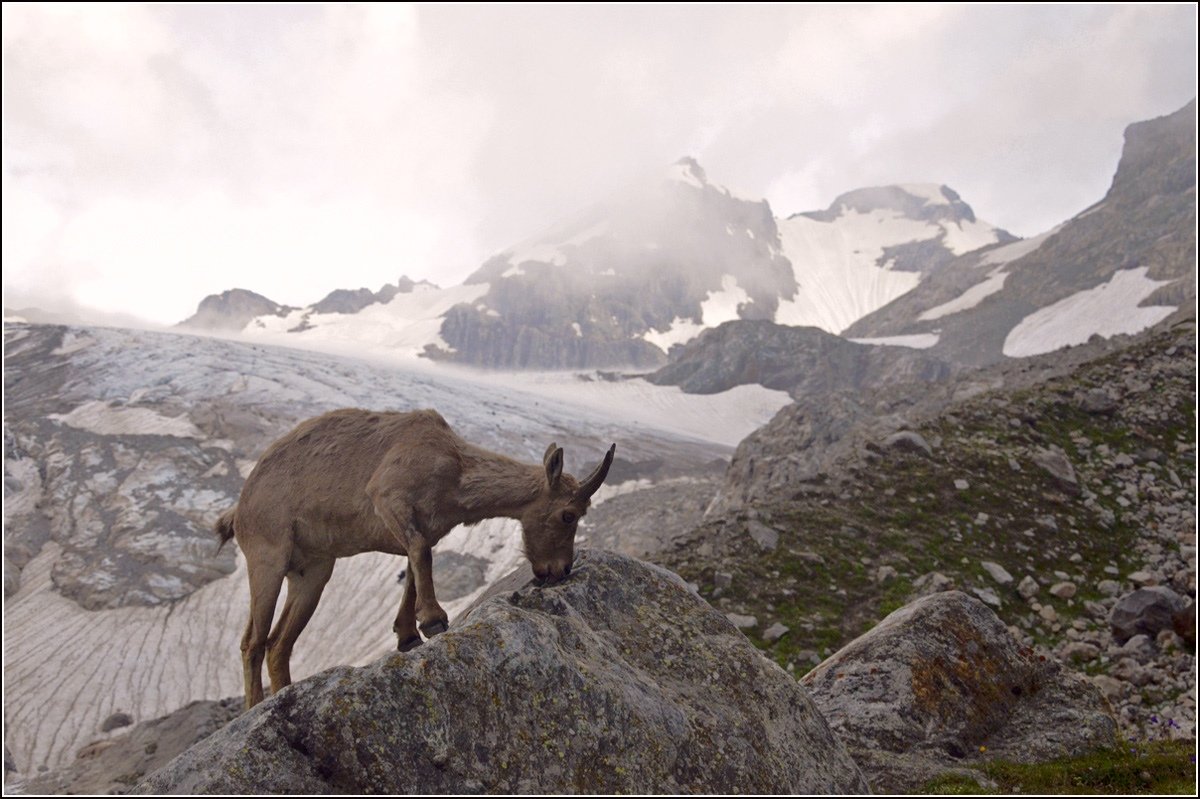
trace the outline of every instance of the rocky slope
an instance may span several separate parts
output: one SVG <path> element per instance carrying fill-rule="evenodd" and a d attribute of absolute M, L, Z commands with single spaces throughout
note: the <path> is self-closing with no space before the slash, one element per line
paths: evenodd
<path fill-rule="evenodd" d="M 918 288 L 857 321 L 844 332 L 849 337 L 923 336 L 934 341 L 930 354 L 955 363 L 982 365 L 1009 356 L 1026 356 L 1085 341 L 1092 334 L 1132 333 L 1155 324 L 1178 308 L 1194 308 L 1196 297 L 1196 106 L 1194 101 L 1171 115 L 1130 125 L 1111 188 L 1102 200 L 1051 231 L 1036 237 L 966 255 L 932 270 Z"/>
<path fill-rule="evenodd" d="M 779 407 L 768 392 L 699 398 L 638 381 L 581 380 L 569 374 L 529 380 L 478 379 L 430 365 L 409 371 L 350 359 L 192 336 L 107 329 L 12 325 L 5 327 L 5 741 L 26 774 L 69 763 L 84 746 L 109 739 L 103 722 L 116 713 L 138 722 L 155 718 L 196 700 L 227 697 L 242 691 L 238 647 L 248 605 L 245 565 L 233 546 L 214 556 L 213 518 L 234 502 L 243 479 L 266 444 L 304 419 L 340 406 L 392 409 L 438 408 L 465 438 L 529 461 L 537 461 L 551 439 L 566 447 L 568 471 L 590 468 L 609 441 L 619 441 L 621 457 L 609 475 L 615 480 L 664 480 L 703 474 L 730 455 L 732 443 Z M 402 590 L 395 577 L 404 564 L 395 557 L 364 555 L 341 562 L 292 662 L 299 675 L 339 664 L 365 662 L 395 647 L 390 628 Z M 477 591 L 522 559 L 515 521 L 499 520 L 457 530 L 440 543 L 434 562 L 440 596 L 453 614 Z"/>
<path fill-rule="evenodd" d="M 1194 636 L 1195 558 L 1195 325 L 1193 321 L 989 368 L 939 384 L 837 395 L 791 405 L 741 445 L 706 522 L 658 557 L 729 614 L 782 664 L 801 673 L 912 596 L 958 587 L 991 604 L 1024 644 L 1091 676 L 1115 707 L 1126 735 L 1191 734 L 1195 727 Z M 1142 586 L 1158 586 L 1160 597 L 1129 597 Z"/>
<path fill-rule="evenodd" d="M 478 605 L 450 631 L 410 653 L 394 654 L 360 669 L 336 668 L 294 685 L 217 732 L 139 784 L 138 792 L 239 793 L 571 793 L 864 793 L 868 784 L 798 682 L 761 656 L 730 623 L 667 571 L 614 554 L 585 550 L 567 582 L 540 590 L 523 580 Z"/>
<path fill-rule="evenodd" d="M 685 392 L 705 394 L 725 391 L 739 385 L 752 384 L 787 391 L 795 398 L 844 390 L 855 390 L 911 381 L 938 381 L 947 379 L 953 371 L 950 365 L 922 352 L 903 347 L 873 346 L 855 343 L 813 327 L 790 327 L 767 321 L 733 321 L 704 332 L 697 338 L 672 352 L 670 363 L 644 378 L 657 385 L 679 385 Z"/>

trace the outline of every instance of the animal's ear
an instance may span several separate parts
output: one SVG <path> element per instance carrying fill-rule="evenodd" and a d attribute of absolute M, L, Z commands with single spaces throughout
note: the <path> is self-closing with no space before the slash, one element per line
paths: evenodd
<path fill-rule="evenodd" d="M 551 444 L 547 450 L 544 457 L 544 463 L 548 482 L 551 487 L 555 487 L 557 485 L 562 473 L 564 456 L 562 448 L 558 448 L 556 444 Z"/>

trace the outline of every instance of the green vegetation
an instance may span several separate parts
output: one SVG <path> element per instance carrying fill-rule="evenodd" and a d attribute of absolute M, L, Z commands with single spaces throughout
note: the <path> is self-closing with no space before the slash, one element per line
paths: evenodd
<path fill-rule="evenodd" d="M 996 760 L 982 764 L 977 768 L 995 786 L 983 784 L 965 774 L 946 774 L 926 784 L 922 792 L 934 794 L 993 794 L 997 793 L 1046 794 L 1100 794 L 1117 795 L 1140 794 L 1169 794 L 1194 795 L 1196 784 L 1196 744 L 1191 741 L 1173 740 L 1134 744 L 1124 743 L 1112 749 L 1102 750 L 1078 757 L 1059 759 L 1037 764 L 1022 764 Z"/>
<path fill-rule="evenodd" d="M 1158 524 L 1122 494 L 1122 474 L 1110 464 L 1122 454 L 1144 465 L 1146 451 L 1158 450 L 1168 465 L 1153 464 L 1161 484 L 1168 484 L 1167 465 L 1186 487 L 1194 476 L 1195 408 L 1187 403 L 1153 402 L 1158 397 L 1194 398 L 1189 369 L 1144 371 L 1140 366 L 1174 341 L 1173 333 L 1087 364 L 1071 374 L 1025 390 L 982 394 L 965 401 L 916 430 L 935 447 L 933 459 L 907 451 L 867 452 L 825 480 L 795 486 L 795 493 L 757 506 L 753 513 L 712 522 L 693 532 L 663 563 L 699 585 L 701 594 L 720 609 L 756 616 L 760 624 L 746 634 L 780 664 L 801 677 L 820 659 L 859 635 L 921 592 L 920 579 L 937 572 L 963 590 L 981 589 L 993 592 L 999 601 L 998 616 L 1042 644 L 1054 645 L 1074 622 L 1096 625 L 1098 617 L 1087 605 L 1103 598 L 1097 584 L 1142 568 L 1137 546 L 1147 524 Z M 1079 393 L 1123 381 L 1130 373 L 1145 384 L 1113 412 L 1088 413 L 1079 406 Z M 1063 484 L 1032 460 L 1037 452 L 1053 447 L 1066 452 L 1089 496 Z M 1027 574 L 1043 584 L 1036 600 L 1055 611 L 1052 619 L 1038 617 L 1016 588 Z M 778 547 L 763 552 L 744 529 L 754 519 L 779 531 Z M 1015 578 L 1002 586 L 982 570 L 981 561 L 997 562 Z M 1074 598 L 1050 597 L 1047 583 L 1070 580 L 1078 587 Z M 762 640 L 762 633 L 776 621 L 790 629 L 776 642 Z M 713 579 L 718 570 L 733 575 L 730 587 L 718 589 Z M 967 480 L 968 488 L 956 488 L 955 480 Z"/>

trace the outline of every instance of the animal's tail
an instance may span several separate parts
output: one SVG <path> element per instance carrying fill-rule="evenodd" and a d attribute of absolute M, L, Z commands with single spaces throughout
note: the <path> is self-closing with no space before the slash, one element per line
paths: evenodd
<path fill-rule="evenodd" d="M 221 515 L 214 526 L 214 531 L 219 540 L 219 544 L 215 554 L 220 552 L 224 545 L 235 536 L 234 519 L 237 508 L 236 504 Z"/>

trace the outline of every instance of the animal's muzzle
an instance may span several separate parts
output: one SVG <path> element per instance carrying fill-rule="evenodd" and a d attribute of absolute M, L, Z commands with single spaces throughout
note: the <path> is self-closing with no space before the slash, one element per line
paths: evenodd
<path fill-rule="evenodd" d="M 554 585 L 563 581 L 570 575 L 572 567 L 572 563 L 567 563 L 560 566 L 554 566 L 542 569 L 535 568 L 534 572 L 538 586 Z"/>

